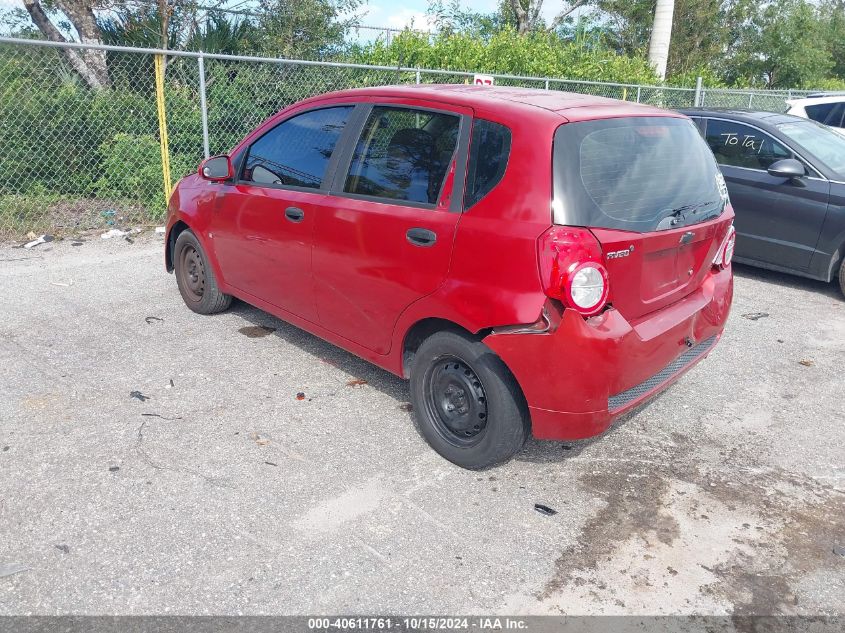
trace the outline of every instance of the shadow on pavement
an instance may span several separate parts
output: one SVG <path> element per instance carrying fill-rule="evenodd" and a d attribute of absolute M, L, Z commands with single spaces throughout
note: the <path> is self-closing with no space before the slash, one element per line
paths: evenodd
<path fill-rule="evenodd" d="M 744 264 L 734 263 L 734 274 L 737 278 L 754 280 L 786 287 L 822 294 L 845 301 L 845 297 L 840 290 L 838 280 L 829 283 L 789 274 L 773 271 Z"/>
<path fill-rule="evenodd" d="M 257 308 L 239 300 L 234 300 L 230 312 L 239 316 L 255 326 L 275 329 L 270 334 L 279 338 L 316 358 L 320 361 L 336 367 L 350 375 L 350 380 L 363 380 L 370 386 L 402 402 L 409 402 L 408 382 L 324 340 Z"/>
<path fill-rule="evenodd" d="M 362 380 L 372 387 L 402 403 L 409 403 L 410 397 L 408 382 L 324 340 L 255 307 L 237 299 L 233 302 L 230 312 L 239 316 L 257 328 L 268 328 L 273 330 L 261 334 L 276 336 L 321 361 L 336 367 L 349 374 L 351 380 Z M 603 435 L 584 440 L 570 441 L 538 440 L 530 436 L 522 450 L 513 457 L 516 461 L 534 463 L 545 463 L 562 462 L 578 456 L 588 447 L 615 432 L 630 419 L 648 407 L 664 394 L 661 393 L 618 419 Z M 820 285 L 825 285 L 811 280 L 801 280 Z"/>

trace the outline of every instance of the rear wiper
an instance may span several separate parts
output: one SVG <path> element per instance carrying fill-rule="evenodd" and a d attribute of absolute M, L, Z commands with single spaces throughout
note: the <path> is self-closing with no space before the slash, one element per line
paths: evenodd
<path fill-rule="evenodd" d="M 664 218 L 672 218 L 669 226 L 673 226 L 677 224 L 682 220 L 684 216 L 683 213 L 695 207 L 696 205 L 688 204 L 686 205 L 680 206 L 670 210 Z"/>
<path fill-rule="evenodd" d="M 696 213 L 703 208 L 718 201 L 713 200 L 700 203 L 683 205 L 669 210 L 664 219 L 671 218 L 670 226 L 674 226 L 686 219 L 688 212 Z"/>

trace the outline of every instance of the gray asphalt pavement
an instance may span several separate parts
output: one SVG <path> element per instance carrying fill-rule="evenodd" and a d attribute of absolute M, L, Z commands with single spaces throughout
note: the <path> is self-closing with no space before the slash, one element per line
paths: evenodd
<path fill-rule="evenodd" d="M 145 235 L 131 243 L 92 237 L 77 247 L 64 240 L 26 250 L 0 247 L 0 614 L 314 614 L 318 613 L 845 614 L 845 557 L 833 551 L 845 545 L 845 403 L 845 302 L 833 286 L 737 266 L 735 305 L 725 336 L 715 351 L 666 393 L 595 440 L 565 444 L 533 441 L 512 462 L 482 473 L 463 471 L 439 458 L 419 437 L 410 420 L 407 383 L 241 302 L 225 314 L 204 318 L 184 308 L 173 278 L 162 270 L 161 236 Z M 534 511 L 535 502 L 554 508 L 553 517 Z"/>

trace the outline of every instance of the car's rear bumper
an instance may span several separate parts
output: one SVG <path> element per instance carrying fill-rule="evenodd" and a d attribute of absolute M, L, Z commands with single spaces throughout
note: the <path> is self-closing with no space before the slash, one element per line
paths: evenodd
<path fill-rule="evenodd" d="M 616 310 L 610 309 L 599 316 L 586 320 L 574 311 L 565 309 L 561 315 L 551 315 L 548 331 L 535 331 L 507 329 L 495 331 L 483 340 L 499 355 L 508 366 L 521 386 L 529 406 L 534 436 L 543 439 L 579 439 L 594 436 L 606 430 L 614 419 L 666 388 L 711 351 L 720 337 L 729 313 L 733 291 L 732 271 L 728 269 L 709 274 L 699 289 L 676 303 L 630 323 Z"/>

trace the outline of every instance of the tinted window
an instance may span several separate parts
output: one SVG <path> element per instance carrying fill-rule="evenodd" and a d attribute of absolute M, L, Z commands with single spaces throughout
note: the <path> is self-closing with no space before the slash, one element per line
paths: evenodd
<path fill-rule="evenodd" d="M 316 110 L 304 113 L 283 122 L 265 134 L 249 148 L 243 172 L 242 179 L 256 183 L 294 186 L 319 189 L 335 146 L 353 108 L 348 106 Z"/>
<path fill-rule="evenodd" d="M 495 187 L 502 178 L 506 169 L 510 150 L 511 136 L 510 130 L 505 126 L 485 120 L 477 120 L 473 123 L 467 178 L 467 187 L 464 199 L 464 205 L 467 209 L 480 200 Z"/>
<path fill-rule="evenodd" d="M 781 133 L 799 146 L 804 148 L 835 173 L 837 178 L 845 179 L 845 136 L 828 128 L 809 121 L 800 121 L 781 124 L 777 126 Z"/>
<path fill-rule="evenodd" d="M 721 176 L 712 155 L 694 124 L 686 119 L 663 117 L 632 117 L 570 123 L 559 126 L 554 139 L 554 220 L 559 224 L 608 228 L 643 232 L 697 223 L 721 214 L 725 200 L 720 191 Z"/>
<path fill-rule="evenodd" d="M 792 152 L 770 136 L 754 128 L 734 122 L 710 119 L 707 123 L 706 140 L 719 164 L 754 169 L 765 170 L 773 163 L 781 159 L 794 157 Z"/>
<path fill-rule="evenodd" d="M 355 148 L 345 186 L 345 192 L 427 204 L 435 204 L 457 144 L 457 134 L 460 120 L 459 116 L 420 110 L 380 106 L 373 108 Z"/>
<path fill-rule="evenodd" d="M 805 106 L 805 110 L 809 118 L 826 125 L 837 127 L 842 127 L 843 111 L 845 111 L 845 102 L 833 103 L 811 105 Z"/>

